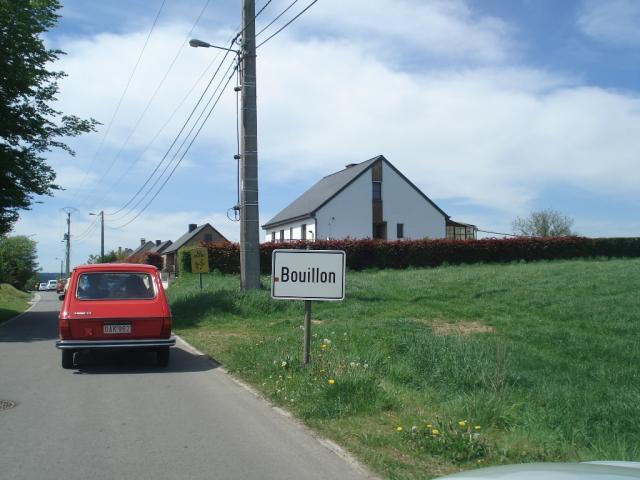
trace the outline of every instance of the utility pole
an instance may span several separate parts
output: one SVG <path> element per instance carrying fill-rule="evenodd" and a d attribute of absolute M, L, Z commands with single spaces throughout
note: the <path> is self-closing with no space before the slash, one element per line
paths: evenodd
<path fill-rule="evenodd" d="M 71 207 L 65 207 L 62 209 L 67 215 L 67 232 L 64 236 L 64 241 L 66 241 L 66 275 L 68 279 L 70 270 L 70 247 L 71 249 L 70 240 L 70 236 L 71 214 L 78 209 Z"/>
<path fill-rule="evenodd" d="M 243 29 L 241 33 L 242 39 L 240 76 L 241 80 L 241 121 L 240 216 L 240 253 L 241 287 L 243 291 L 260 288 L 259 227 L 258 188 L 257 141 L 256 71 L 255 18 L 255 0 L 243 0 L 242 17 Z"/>
<path fill-rule="evenodd" d="M 104 263 L 104 212 L 102 209 L 100 213 L 101 217 L 101 262 Z"/>
<path fill-rule="evenodd" d="M 104 210 L 102 210 L 96 215 L 100 216 L 101 224 L 101 244 L 100 259 L 100 263 L 104 263 Z M 93 213 L 89 213 L 89 215 L 95 215 L 97 214 Z"/>

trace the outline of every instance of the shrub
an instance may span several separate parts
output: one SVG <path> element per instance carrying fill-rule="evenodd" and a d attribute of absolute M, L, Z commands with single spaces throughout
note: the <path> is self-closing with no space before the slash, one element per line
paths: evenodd
<path fill-rule="evenodd" d="M 612 238 L 554 237 L 552 238 L 523 238 L 468 240 L 410 240 L 388 241 L 366 239 L 360 240 L 353 239 L 337 240 L 297 241 L 278 243 L 266 243 L 260 245 L 260 265 L 262 274 L 269 274 L 271 270 L 271 254 L 274 249 L 295 249 L 344 250 L 348 267 L 354 270 L 369 268 L 380 268 L 434 267 L 444 264 L 462 264 L 496 262 L 530 261 L 579 258 L 603 256 L 608 257 L 640 257 L 640 238 Z M 224 273 L 239 273 L 239 245 L 235 243 L 202 243 L 208 248 L 210 268 L 219 270 Z M 182 271 L 190 271 L 190 255 L 188 249 L 182 249 L 180 264 Z"/>

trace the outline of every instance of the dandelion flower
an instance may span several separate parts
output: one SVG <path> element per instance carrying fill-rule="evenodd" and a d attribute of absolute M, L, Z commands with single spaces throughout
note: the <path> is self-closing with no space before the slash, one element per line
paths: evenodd
<path fill-rule="evenodd" d="M 324 373 L 327 371 L 324 369 L 320 369 L 320 373 Z"/>
<path fill-rule="evenodd" d="M 439 430 L 434 428 L 434 429 L 431 430 L 431 434 L 435 436 L 439 435 L 440 433 L 440 431 Z"/>
<path fill-rule="evenodd" d="M 403 429 L 403 427 L 401 426 L 397 426 L 396 429 L 397 432 L 401 432 Z"/>
<path fill-rule="evenodd" d="M 432 428 L 432 424 L 426 424 L 426 428 L 432 429 L 430 428 Z"/>
<path fill-rule="evenodd" d="M 335 380 L 331 378 L 329 379 L 328 380 L 328 384 L 332 385 L 335 384 Z"/>
<path fill-rule="evenodd" d="M 459 427 L 461 427 L 462 428 L 466 426 L 466 421 L 464 420 L 462 420 L 458 422 Z"/>
<path fill-rule="evenodd" d="M 474 428 L 474 430 L 478 431 L 481 430 L 481 426 L 479 425 L 475 425 Z"/>
<path fill-rule="evenodd" d="M 286 361 L 282 361 L 281 363 L 281 367 L 285 367 L 287 366 L 287 362 Z"/>
<path fill-rule="evenodd" d="M 321 344 L 321 349 L 325 349 L 327 346 L 327 344 Z"/>

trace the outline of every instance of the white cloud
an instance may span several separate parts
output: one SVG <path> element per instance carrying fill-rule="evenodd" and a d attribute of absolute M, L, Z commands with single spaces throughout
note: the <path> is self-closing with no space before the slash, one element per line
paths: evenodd
<path fill-rule="evenodd" d="M 636 0 L 614 0 L 600 1 L 590 0 L 585 2 L 576 22 L 583 33 L 598 40 L 618 46 L 636 48 L 640 46 L 640 3 Z"/>
<path fill-rule="evenodd" d="M 465 60 L 475 62 L 500 62 L 506 59 L 514 47 L 510 37 L 513 31 L 506 23 L 495 17 L 478 17 L 465 2 L 458 0 L 413 1 L 409 0 L 378 0 L 374 2 L 367 0 L 324 0 L 313 7 L 313 11 L 302 20 L 299 28 L 308 33 L 309 26 L 316 29 L 321 36 L 326 36 L 327 32 L 351 42 L 355 39 L 367 47 L 368 52 L 385 53 L 390 61 L 399 61 L 399 51 L 421 58 L 427 55 L 448 59 Z"/>
<path fill-rule="evenodd" d="M 425 73 L 398 72 L 382 62 L 363 53 L 358 44 L 349 46 L 327 41 L 298 44 L 262 53 L 260 106 L 262 158 L 270 164 L 262 172 L 274 181 L 284 181 L 313 172 L 316 178 L 341 168 L 345 163 L 362 160 L 381 153 L 416 182 L 431 198 L 461 197 L 471 203 L 512 212 L 522 212 L 549 182 L 564 182 L 602 193 L 637 195 L 640 172 L 634 157 L 640 146 L 640 98 L 593 87 L 582 86 L 563 76 L 524 68 L 502 67 L 437 71 Z"/>

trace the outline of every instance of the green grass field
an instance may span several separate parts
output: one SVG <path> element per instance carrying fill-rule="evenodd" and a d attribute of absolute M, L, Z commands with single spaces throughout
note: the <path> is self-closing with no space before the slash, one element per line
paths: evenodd
<path fill-rule="evenodd" d="M 16 289 L 12 286 L 8 284 L 0 284 L 0 324 L 9 319 L 21 313 L 27 309 L 28 305 L 28 300 L 30 299 L 31 295 Z"/>
<path fill-rule="evenodd" d="M 241 294 L 238 277 L 218 274 L 205 275 L 205 289 L 200 292 L 196 275 L 184 275 L 169 290 L 176 331 L 314 429 L 341 444 L 383 476 L 396 479 L 428 478 L 467 468 L 502 463 L 567 460 L 640 460 L 640 259 L 559 261 L 524 264 L 459 266 L 427 269 L 348 272 L 346 301 L 313 303 L 312 365 L 302 366 L 303 302 L 271 300 L 268 290 Z"/>

